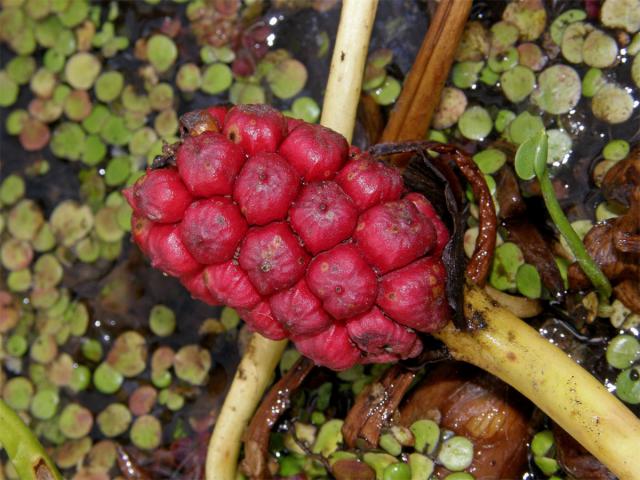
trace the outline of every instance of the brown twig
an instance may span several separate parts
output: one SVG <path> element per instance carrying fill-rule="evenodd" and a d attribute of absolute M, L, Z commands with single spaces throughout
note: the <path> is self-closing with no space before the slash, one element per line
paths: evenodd
<path fill-rule="evenodd" d="M 302 356 L 296 363 L 269 391 L 256 411 L 245 434 L 245 457 L 242 463 L 242 470 L 253 479 L 261 479 L 272 478 L 268 469 L 268 448 L 271 429 L 285 410 L 289 407 L 291 395 L 297 390 L 314 366 L 314 362 Z"/>
<path fill-rule="evenodd" d="M 387 142 L 422 139 L 426 134 L 433 114 L 439 102 L 440 94 L 446 80 L 472 4 L 471 0 L 441 0 L 414 63 L 404 83 L 403 88 L 382 135 L 381 142 Z"/>
<path fill-rule="evenodd" d="M 399 365 L 395 365 L 385 373 L 381 379 L 366 388 L 358 397 L 356 402 L 347 415 L 342 431 L 345 442 L 348 447 L 354 448 L 358 439 L 364 440 L 365 446 L 371 448 L 377 446 L 381 430 L 396 411 L 400 402 L 415 377 L 415 372 L 408 371 Z"/>

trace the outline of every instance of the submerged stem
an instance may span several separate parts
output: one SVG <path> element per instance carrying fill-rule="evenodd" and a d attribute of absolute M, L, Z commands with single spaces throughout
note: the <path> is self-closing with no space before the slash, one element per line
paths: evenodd
<path fill-rule="evenodd" d="M 22 420 L 4 401 L 0 398 L 0 443 L 7 453 L 21 480 L 63 480 L 54 464 L 36 437 Z"/>

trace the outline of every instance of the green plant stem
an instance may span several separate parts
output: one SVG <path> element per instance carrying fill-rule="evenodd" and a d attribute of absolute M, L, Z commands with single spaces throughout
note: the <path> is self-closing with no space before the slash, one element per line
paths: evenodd
<path fill-rule="evenodd" d="M 61 475 L 37 438 L 22 420 L 4 401 L 0 398 L 0 443 L 7 453 L 21 480 L 63 480 Z"/>
<path fill-rule="evenodd" d="M 545 131 L 541 131 L 535 141 L 534 170 L 539 183 L 545 204 L 551 218 L 561 234 L 566 240 L 580 267 L 598 291 L 601 299 L 607 299 L 611 296 L 612 288 L 609 281 L 587 251 L 584 244 L 571 225 L 564 213 L 555 195 L 554 189 L 547 170 L 547 153 L 548 139 Z"/>

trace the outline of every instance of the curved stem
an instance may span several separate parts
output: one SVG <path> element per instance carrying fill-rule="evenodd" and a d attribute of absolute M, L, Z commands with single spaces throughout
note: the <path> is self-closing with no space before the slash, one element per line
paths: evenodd
<path fill-rule="evenodd" d="M 0 398 L 0 443 L 7 453 L 21 480 L 63 480 L 54 464 L 36 437 L 22 420 L 4 401 Z"/>
<path fill-rule="evenodd" d="M 485 328 L 469 332 L 458 331 L 451 323 L 435 336 L 447 345 L 454 358 L 473 364 L 493 374 L 514 387 L 527 397 L 588 450 L 622 480 L 640 480 L 640 471 L 637 467 L 637 449 L 640 444 L 640 420 L 596 379 L 559 349 L 544 338 L 536 331 L 507 310 L 499 306 L 477 287 L 466 286 L 465 291 L 465 316 L 478 318 L 486 324 Z"/>

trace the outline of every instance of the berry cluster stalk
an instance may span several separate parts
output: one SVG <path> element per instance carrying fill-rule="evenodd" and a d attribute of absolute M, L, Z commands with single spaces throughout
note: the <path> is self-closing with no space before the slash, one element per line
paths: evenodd
<path fill-rule="evenodd" d="M 4 401 L 0 398 L 0 444 L 7 453 L 20 478 L 24 480 L 62 480 L 62 477 L 38 440 L 21 419 Z"/>
<path fill-rule="evenodd" d="M 478 330 L 466 332 L 458 331 L 452 323 L 434 335 L 446 344 L 455 359 L 473 364 L 491 373 L 517 389 L 534 403 L 605 465 L 621 480 L 640 480 L 640 472 L 637 465 L 637 450 L 640 443 L 640 420 L 596 379 L 562 351 L 509 311 L 497 305 L 477 286 L 466 286 L 465 291 L 465 317 L 483 320 L 487 327 Z"/>
<path fill-rule="evenodd" d="M 272 341 L 254 333 L 239 366 L 220 413 L 209 444 L 206 463 L 206 480 L 235 480 L 240 447 L 244 431 L 265 391 L 271 382 L 272 376 L 286 345 L 286 341 Z M 350 142 L 354 128 L 369 40 L 379 0 L 344 0 L 325 95 L 321 123 L 341 134 Z"/>

